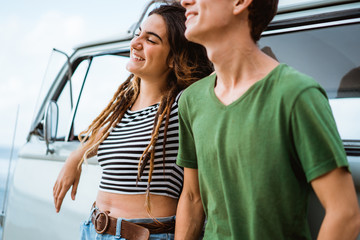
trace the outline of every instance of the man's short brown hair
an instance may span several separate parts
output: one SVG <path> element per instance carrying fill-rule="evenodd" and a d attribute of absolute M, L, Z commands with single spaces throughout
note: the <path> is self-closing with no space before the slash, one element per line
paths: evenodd
<path fill-rule="evenodd" d="M 249 14 L 248 19 L 249 17 L 249 22 L 251 31 L 250 33 L 252 38 L 256 43 L 260 38 L 261 34 L 266 28 L 275 15 L 276 15 L 278 3 L 278 0 L 253 0 L 251 4 L 250 4 L 248 8 Z"/>

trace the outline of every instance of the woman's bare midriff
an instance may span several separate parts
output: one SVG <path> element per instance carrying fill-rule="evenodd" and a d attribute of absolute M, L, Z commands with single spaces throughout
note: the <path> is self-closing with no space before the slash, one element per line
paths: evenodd
<path fill-rule="evenodd" d="M 150 217 L 146 210 L 145 201 L 145 194 L 141 194 L 131 195 L 111 193 L 102 191 L 99 191 L 96 200 L 96 205 L 100 211 L 110 211 L 109 216 L 117 218 L 121 217 L 122 218 L 130 219 L 137 218 L 148 218 Z M 178 200 L 176 199 L 164 196 L 151 194 L 150 197 L 151 215 L 156 218 L 172 216 L 176 214 L 176 209 Z"/>

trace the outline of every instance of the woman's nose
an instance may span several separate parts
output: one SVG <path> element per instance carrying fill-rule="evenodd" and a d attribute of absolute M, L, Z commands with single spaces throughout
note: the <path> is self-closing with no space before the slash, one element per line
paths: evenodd
<path fill-rule="evenodd" d="M 140 41 L 138 37 L 135 37 L 131 40 L 130 47 L 136 50 L 140 50 L 142 47 L 141 41 Z"/>

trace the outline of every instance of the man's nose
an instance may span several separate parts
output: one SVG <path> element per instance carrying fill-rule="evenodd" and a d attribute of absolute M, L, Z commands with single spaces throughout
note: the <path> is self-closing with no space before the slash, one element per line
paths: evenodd
<path fill-rule="evenodd" d="M 181 5 L 184 7 L 188 6 L 194 3 L 194 0 L 181 0 Z"/>

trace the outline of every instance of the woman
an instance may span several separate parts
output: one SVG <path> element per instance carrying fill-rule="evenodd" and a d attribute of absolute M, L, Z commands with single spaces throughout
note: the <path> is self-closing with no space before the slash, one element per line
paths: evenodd
<path fill-rule="evenodd" d="M 81 165 L 84 159 L 93 156 L 97 153 L 99 163 L 103 171 L 98 194 L 91 213 L 91 220 L 85 222 L 82 226 L 82 239 L 94 239 L 96 234 L 102 234 L 103 239 L 146 239 L 150 231 L 150 239 L 173 239 L 174 222 L 178 198 L 182 189 L 183 170 L 175 164 L 178 145 L 178 131 L 177 100 L 181 91 L 195 81 L 210 74 L 213 70 L 212 65 L 207 58 L 205 49 L 199 45 L 187 41 L 184 36 L 185 28 L 185 10 L 177 3 L 169 5 L 164 5 L 152 11 L 131 42 L 131 53 L 127 68 L 133 74 L 121 85 L 108 105 L 86 130 L 79 135 L 85 136 L 80 139 L 84 144 L 70 155 L 62 169 L 55 184 L 53 193 L 56 211 L 59 211 L 66 192 L 72 187 L 71 195 L 74 200 L 81 172 Z"/>

